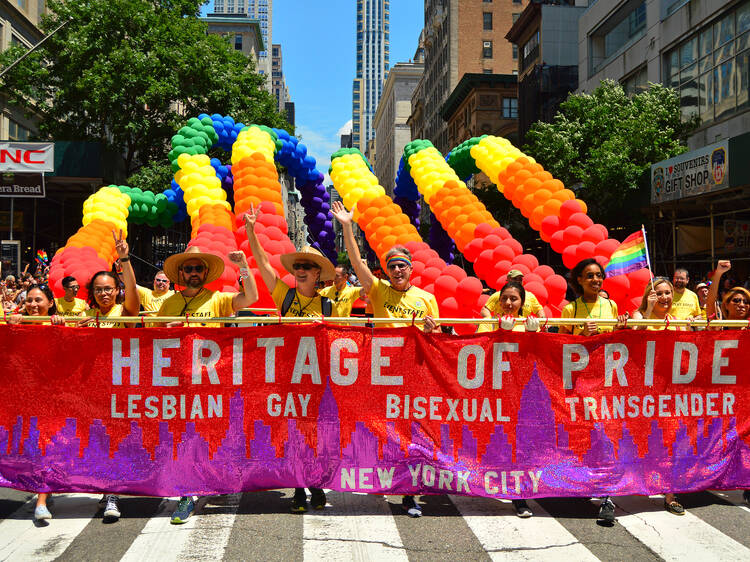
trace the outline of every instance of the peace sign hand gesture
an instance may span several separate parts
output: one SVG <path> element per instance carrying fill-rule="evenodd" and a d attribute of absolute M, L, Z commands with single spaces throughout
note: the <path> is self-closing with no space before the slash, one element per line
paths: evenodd
<path fill-rule="evenodd" d="M 115 248 L 119 258 L 127 258 L 129 255 L 129 247 L 127 242 L 123 236 L 122 229 L 120 229 L 119 234 L 119 238 L 113 229 L 112 234 L 115 244 Z"/>
<path fill-rule="evenodd" d="M 261 213 L 260 207 L 256 208 L 252 203 L 250 208 L 244 215 L 244 221 L 246 229 L 251 232 L 254 232 L 255 225 L 257 220 Z"/>

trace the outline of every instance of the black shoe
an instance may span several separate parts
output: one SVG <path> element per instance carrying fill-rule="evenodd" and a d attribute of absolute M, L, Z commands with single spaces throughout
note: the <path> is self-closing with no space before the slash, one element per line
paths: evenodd
<path fill-rule="evenodd" d="M 512 500 L 513 505 L 515 509 L 517 516 L 521 518 L 527 518 L 532 517 L 533 513 L 525 500 Z"/>
<path fill-rule="evenodd" d="M 291 510 L 292 513 L 303 513 L 308 510 L 306 493 L 304 488 L 296 488 L 294 496 L 292 501 Z"/>
<path fill-rule="evenodd" d="M 743 499 L 745 502 L 746 503 L 750 505 L 750 490 L 744 490 L 743 493 Z"/>
<path fill-rule="evenodd" d="M 665 509 L 669 512 L 676 515 L 680 515 L 680 516 L 685 514 L 685 509 L 678 501 L 674 500 L 671 502 L 669 504 L 665 498 L 664 503 Z"/>
<path fill-rule="evenodd" d="M 327 504 L 325 492 L 321 489 L 317 488 L 309 488 L 311 494 L 311 498 L 310 503 L 315 510 L 323 510 Z"/>
<path fill-rule="evenodd" d="M 615 505 L 609 497 L 605 497 L 601 505 L 598 516 L 598 521 L 604 524 L 610 525 L 614 524 L 615 520 L 615 513 L 614 515 Z"/>
<path fill-rule="evenodd" d="M 416 502 L 413 496 L 403 496 L 402 503 L 402 509 L 407 512 L 410 517 L 416 518 L 421 517 L 422 513 L 422 509 Z"/>

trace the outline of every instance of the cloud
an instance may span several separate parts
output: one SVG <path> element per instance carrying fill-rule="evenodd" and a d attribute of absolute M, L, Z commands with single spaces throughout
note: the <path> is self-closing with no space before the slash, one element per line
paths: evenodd
<path fill-rule="evenodd" d="M 351 134 L 353 121 L 354 120 L 350 119 L 339 129 L 337 134 L 338 136 Z"/>
<path fill-rule="evenodd" d="M 351 120 L 338 129 L 337 133 L 333 134 L 333 131 L 318 131 L 301 124 L 297 125 L 295 129 L 298 136 L 301 137 L 301 142 L 307 147 L 308 153 L 316 159 L 316 168 L 325 175 L 324 183 L 327 185 L 331 183 L 330 177 L 328 175 L 328 169 L 331 155 L 340 148 L 340 136 L 347 126 L 351 129 Z"/>

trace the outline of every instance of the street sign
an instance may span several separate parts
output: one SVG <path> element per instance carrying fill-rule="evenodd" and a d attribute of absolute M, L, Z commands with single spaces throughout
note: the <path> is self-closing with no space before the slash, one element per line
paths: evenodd
<path fill-rule="evenodd" d="M 0 197 L 11 198 L 15 197 L 26 198 L 44 198 L 46 194 L 45 191 L 44 173 L 7 173 L 3 172 L 0 176 Z"/>

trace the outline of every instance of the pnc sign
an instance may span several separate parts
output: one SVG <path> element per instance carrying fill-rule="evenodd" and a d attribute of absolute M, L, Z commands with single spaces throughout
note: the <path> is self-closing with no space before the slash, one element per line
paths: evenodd
<path fill-rule="evenodd" d="M 54 171 L 54 143 L 36 143 L 5 141 L 0 141 L 0 172 L 42 173 Z"/>

